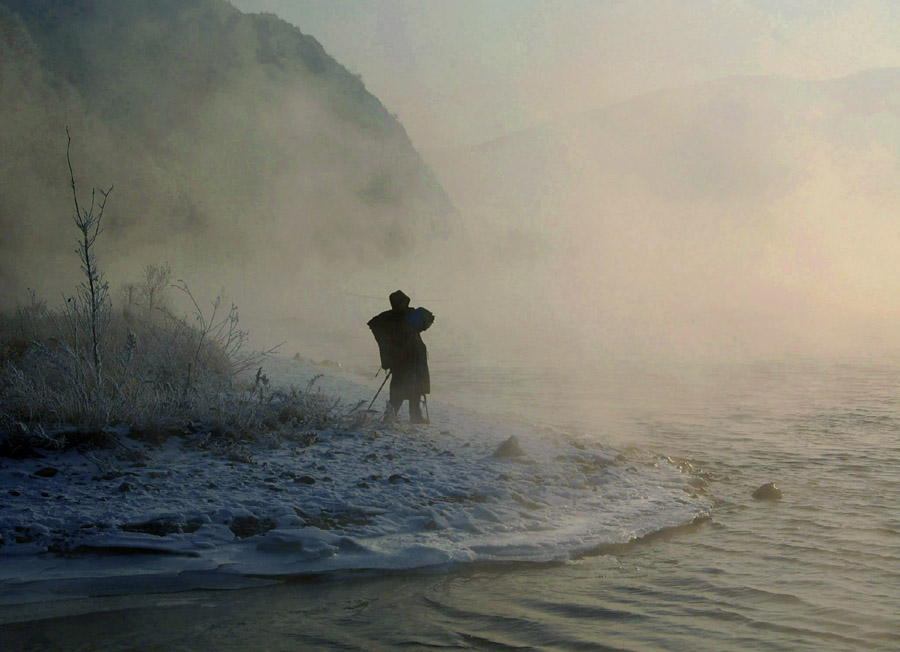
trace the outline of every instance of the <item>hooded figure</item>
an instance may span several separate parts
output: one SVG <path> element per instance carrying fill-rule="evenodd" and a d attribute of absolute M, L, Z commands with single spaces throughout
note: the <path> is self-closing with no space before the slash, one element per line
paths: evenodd
<path fill-rule="evenodd" d="M 389 369 L 392 375 L 390 386 L 389 408 L 396 415 L 404 401 L 409 401 L 410 421 L 414 423 L 427 423 L 427 419 L 421 414 L 421 398 L 430 393 L 430 378 L 427 360 L 427 350 L 420 333 L 430 327 L 434 320 L 433 313 L 423 308 L 410 309 L 410 298 L 398 289 L 389 296 L 391 309 L 375 316 L 368 323 L 379 346 L 382 368 Z"/>

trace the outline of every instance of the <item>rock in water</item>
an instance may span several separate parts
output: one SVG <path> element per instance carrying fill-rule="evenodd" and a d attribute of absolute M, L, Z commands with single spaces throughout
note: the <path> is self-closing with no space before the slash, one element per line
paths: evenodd
<path fill-rule="evenodd" d="M 753 498 L 759 500 L 780 500 L 783 496 L 782 491 L 773 483 L 769 483 L 761 486 L 754 491 L 752 495 Z"/>
<path fill-rule="evenodd" d="M 493 457 L 505 458 L 516 457 L 520 457 L 525 455 L 519 444 L 517 437 L 513 435 L 501 444 L 493 454 Z"/>

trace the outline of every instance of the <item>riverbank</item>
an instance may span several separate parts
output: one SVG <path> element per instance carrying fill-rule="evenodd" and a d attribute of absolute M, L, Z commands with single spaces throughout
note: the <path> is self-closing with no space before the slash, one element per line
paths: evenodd
<path fill-rule="evenodd" d="M 407 569 L 482 561 L 543 561 L 568 559 L 605 544 L 625 542 L 663 528 L 688 523 L 707 509 L 696 478 L 651 454 L 620 451 L 555 431 L 442 406 L 433 408 L 431 425 L 387 424 L 357 408 L 373 391 L 347 374 L 277 357 L 266 364 L 266 373 L 276 387 L 318 392 L 341 418 L 326 428 L 300 430 L 222 451 L 209 432 L 200 431 L 151 443 L 120 435 L 117 448 L 43 453 L 42 459 L 2 459 L 0 478 L 6 496 L 0 508 L 0 584 L 5 605 L 98 594 L 252 585 L 259 577 L 279 578 L 350 569 Z"/>
<path fill-rule="evenodd" d="M 898 367 L 896 361 L 782 361 L 744 365 L 720 364 L 632 369 L 539 370 L 511 367 L 480 369 L 435 360 L 439 383 L 430 402 L 432 426 L 395 434 L 394 442 L 417 452 L 405 460 L 369 460 L 370 464 L 416 464 L 423 473 L 447 465 L 446 491 L 487 486 L 484 500 L 429 501 L 426 482 L 381 486 L 371 499 L 386 500 L 398 486 L 423 496 L 374 517 L 371 523 L 308 532 L 347 538 L 368 550 L 355 558 L 371 563 L 418 544 L 418 551 L 441 549 L 470 561 L 419 567 L 296 573 L 318 562 L 259 548 L 273 530 L 234 542 L 234 562 L 292 572 L 286 575 L 243 573 L 237 565 L 212 563 L 226 547 L 199 550 L 201 557 L 84 553 L 62 556 L 44 553 L 2 558 L 0 569 L 12 569 L 20 580 L 3 582 L 0 595 L 14 594 L 19 603 L 0 605 L 0 623 L 10 650 L 207 650 L 286 649 L 331 650 L 458 649 L 781 650 L 892 650 L 897 648 L 897 537 Z M 329 371 L 315 386 L 335 396 L 354 387 L 367 406 L 380 381 Z M 336 490 L 343 459 L 380 451 L 380 436 L 321 460 L 333 482 L 318 482 L 306 488 Z M 396 528 L 403 509 L 409 514 L 434 509 L 450 517 L 444 530 Z M 679 509 L 674 492 L 694 506 L 708 505 L 708 515 L 676 528 L 660 526 Z M 752 491 L 771 480 L 785 491 L 780 501 L 755 500 Z M 536 563 L 538 549 L 516 548 L 517 541 L 545 542 L 558 561 Z M 494 459 L 493 452 L 514 434 L 525 456 Z M 656 524 L 655 532 L 626 545 L 603 545 Z M 277 359 L 267 372 L 275 383 L 282 366 L 293 375 L 303 366 Z M 457 457 L 430 454 L 419 442 L 439 441 Z M 178 571 L 176 562 L 209 563 L 209 570 Z M 535 426 L 525 415 L 540 423 L 570 422 L 565 432 Z M 352 560 L 339 546 L 330 563 Z M 655 502 L 661 513 L 639 515 Z M 597 471 L 601 455 L 613 461 Z"/>

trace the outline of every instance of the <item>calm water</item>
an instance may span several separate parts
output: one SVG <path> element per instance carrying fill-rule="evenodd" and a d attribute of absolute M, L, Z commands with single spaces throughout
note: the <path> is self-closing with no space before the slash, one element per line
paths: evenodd
<path fill-rule="evenodd" d="M 801 361 L 724 365 L 687 365 L 647 368 L 619 365 L 562 374 L 555 370 L 498 370 L 435 360 L 435 401 L 448 397 L 614 443 L 657 451 L 694 468 L 713 504 L 710 519 L 563 564 L 477 566 L 436 573 L 352 574 L 249 590 L 97 599 L 31 607 L 31 622 L 4 627 L 5 649 L 282 650 L 393 650 L 397 649 L 556 650 L 900 650 L 900 361 L 839 363 Z M 781 502 L 757 502 L 749 496 L 757 486 L 774 480 L 786 494 Z"/>

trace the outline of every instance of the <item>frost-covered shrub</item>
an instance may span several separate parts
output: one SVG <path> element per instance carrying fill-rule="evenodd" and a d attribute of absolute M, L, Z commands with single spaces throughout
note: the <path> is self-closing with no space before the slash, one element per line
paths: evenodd
<path fill-rule="evenodd" d="M 0 430 L 11 428 L 14 423 L 39 432 L 56 432 L 65 444 L 105 441 L 101 434 L 118 425 L 154 440 L 171 434 L 204 433 L 221 442 L 218 447 L 227 450 L 236 443 L 320 429 L 335 421 L 338 402 L 313 390 L 314 381 L 305 390 L 272 388 L 260 365 L 264 353 L 243 353 L 246 333 L 237 328 L 238 316 L 234 307 L 218 318 L 216 302 L 204 315 L 195 302 L 195 313 L 177 316 L 169 310 L 159 319 L 142 321 L 121 312 L 112 313 L 97 351 L 102 364 L 99 376 L 93 371 L 92 348 L 64 311 L 47 309 L 28 325 L 33 339 L 25 340 L 18 315 L 0 315 Z"/>
<path fill-rule="evenodd" d="M 260 367 L 253 383 L 246 383 L 242 390 L 222 393 L 218 395 L 217 405 L 208 405 L 205 412 L 215 417 L 210 424 L 209 432 L 212 436 L 235 441 L 252 441 L 264 439 L 273 445 L 277 444 L 272 435 L 296 441 L 311 438 L 309 433 L 323 428 L 337 420 L 337 408 L 339 401 L 311 391 L 300 391 L 295 388 L 270 390 Z"/>
<path fill-rule="evenodd" d="M 170 265 L 145 265 L 141 280 L 121 286 L 122 307 L 115 309 L 95 253 L 105 204 L 112 189 L 91 193 L 89 208 L 81 206 L 67 150 L 82 276 L 76 290 L 59 308 L 51 309 L 32 292 L 29 303 L 19 307 L 11 314 L 0 314 L 0 431 L 41 433 L 34 440 L 44 444 L 47 431 L 71 440 L 99 442 L 112 438 L 110 427 L 125 426 L 135 433 L 163 436 L 177 432 L 205 431 L 235 441 L 289 427 L 310 427 L 328 420 L 331 410 L 309 392 L 272 392 L 260 367 L 254 379 L 248 374 L 266 353 L 246 354 L 247 332 L 239 327 L 238 309 L 233 305 L 226 310 L 217 299 L 204 310 L 183 280 L 171 285 Z M 171 289 L 178 290 L 189 308 L 181 314 L 172 308 Z"/>
<path fill-rule="evenodd" d="M 230 390 L 241 362 L 231 359 L 215 340 L 204 338 L 202 332 L 183 321 L 143 322 L 127 321 L 121 314 L 113 315 L 96 350 L 102 363 L 98 374 L 93 365 L 93 346 L 79 336 L 80 329 L 71 327 L 71 321 L 59 311 L 48 311 L 40 328 L 41 337 L 27 341 L 4 328 L 0 335 L 0 407 L 11 418 L 27 423 L 38 423 L 54 429 L 67 424 L 86 431 L 99 430 L 119 424 L 166 428 L 191 415 L 191 406 L 205 402 L 199 397 Z"/>

